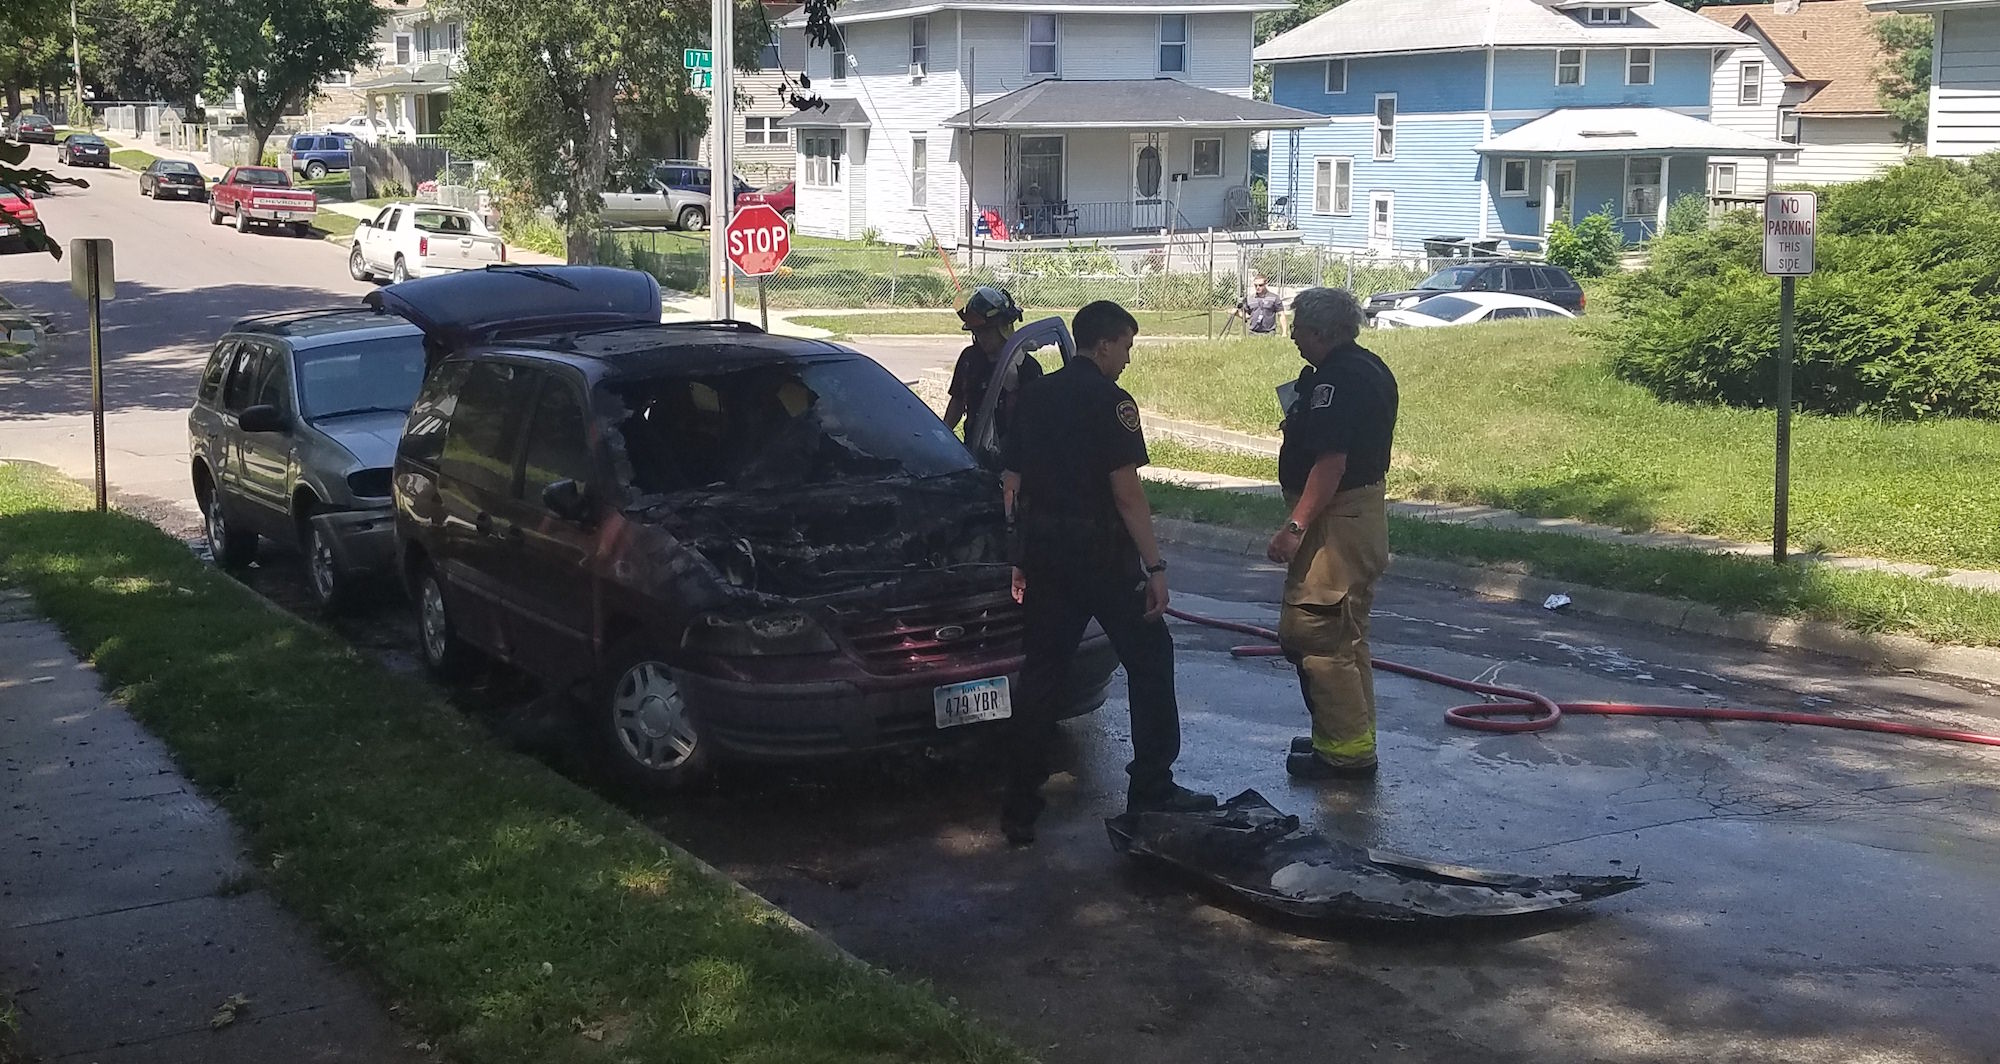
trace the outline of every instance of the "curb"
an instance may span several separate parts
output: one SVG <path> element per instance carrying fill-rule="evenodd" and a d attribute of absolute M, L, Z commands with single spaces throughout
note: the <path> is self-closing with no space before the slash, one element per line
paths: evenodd
<path fill-rule="evenodd" d="M 1632 622 L 1682 633 L 1720 638 L 1771 648 L 1801 650 L 1887 670 L 1925 673 L 1956 680 L 2000 686 L 2000 649 L 1933 644 L 1910 636 L 1860 632 L 1829 622 L 1725 612 L 1715 607 L 1661 596 L 1593 588 L 1577 596 L 1580 585 L 1525 574 L 1392 554 L 1391 576 L 1452 588 L 1488 598 L 1538 605 L 1557 592 L 1576 595 L 1566 612 Z M 1164 542 L 1262 558 L 1267 539 L 1262 533 L 1156 516 L 1155 529 Z"/>

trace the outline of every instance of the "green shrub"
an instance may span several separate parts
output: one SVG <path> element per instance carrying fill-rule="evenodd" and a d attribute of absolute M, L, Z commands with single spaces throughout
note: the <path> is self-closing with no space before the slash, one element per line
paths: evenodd
<path fill-rule="evenodd" d="M 1710 225 L 1710 212 L 1707 199 L 1700 194 L 1686 193 L 1669 204 L 1664 231 L 1667 235 L 1685 235 L 1699 233 Z"/>
<path fill-rule="evenodd" d="M 2000 186 L 1978 168 L 1932 159 L 1916 159 L 1873 180 L 1822 190 L 1817 243 L 1818 273 L 1797 283 L 1794 396 L 1801 409 L 1827 413 L 1860 413 L 1894 420 L 1950 415 L 2000 419 Z M 1753 212 L 1739 212 L 1698 233 L 1663 236 L 1653 243 L 1649 266 L 1615 286 L 1623 316 L 1605 330 L 1616 372 L 1668 400 L 1766 407 L 1774 400 L 1779 281 L 1760 272 L 1761 228 Z"/>
<path fill-rule="evenodd" d="M 1547 259 L 1551 264 L 1562 267 L 1579 276 L 1603 276 L 1616 268 L 1624 240 L 1621 228 L 1615 219 L 1615 206 L 1608 204 L 1573 225 L 1560 219 L 1553 221 L 1547 245 Z"/>
<path fill-rule="evenodd" d="M 881 243 L 879 228 L 870 226 L 863 228 L 860 234 L 860 240 L 864 246 L 874 246 Z"/>
<path fill-rule="evenodd" d="M 543 254 L 560 257 L 566 256 L 567 246 L 564 231 L 551 220 L 537 211 L 523 207 L 511 207 L 503 210 L 501 221 L 501 232 L 504 240 L 509 244 Z"/>
<path fill-rule="evenodd" d="M 265 167 L 274 168 L 278 166 L 278 154 L 276 150 L 272 148 L 266 148 L 263 153 L 260 159 L 260 164 Z"/>

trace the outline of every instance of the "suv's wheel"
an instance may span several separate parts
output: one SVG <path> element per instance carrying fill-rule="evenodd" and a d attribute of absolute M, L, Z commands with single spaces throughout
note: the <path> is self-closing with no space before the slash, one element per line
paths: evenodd
<path fill-rule="evenodd" d="M 308 163 L 305 169 L 305 175 L 310 180 L 318 180 L 324 178 L 328 172 L 327 168 L 323 162 L 315 160 Z"/>
<path fill-rule="evenodd" d="M 225 569 L 240 569 L 252 563 L 257 556 L 258 540 L 254 532 L 236 528 L 226 515 L 227 508 L 219 488 L 208 487 L 199 500 L 205 519 L 205 531 L 212 557 L 216 564 Z"/>
<path fill-rule="evenodd" d="M 324 612 L 337 612 L 352 600 L 351 579 L 340 572 L 331 542 L 311 519 L 313 515 L 309 512 L 300 518 L 298 540 L 305 565 L 307 588 L 318 608 Z"/>
<path fill-rule="evenodd" d="M 707 221 L 707 213 L 703 208 L 696 206 L 687 206 L 681 211 L 678 217 L 679 228 L 685 231 L 699 231 L 706 227 Z"/>
<path fill-rule="evenodd" d="M 440 578 L 435 568 L 426 562 L 418 574 L 415 597 L 421 649 L 426 666 L 438 677 L 449 680 L 463 675 L 470 661 L 471 649 L 458 634 L 449 613 Z"/>
<path fill-rule="evenodd" d="M 406 263 L 402 255 L 398 254 L 394 261 L 392 273 L 392 284 L 401 283 L 409 279 Z"/>
<path fill-rule="evenodd" d="M 349 274 L 354 280 L 366 282 L 373 280 L 373 275 L 368 269 L 361 249 L 357 243 L 351 249 L 348 261 Z"/>
<path fill-rule="evenodd" d="M 658 655 L 636 644 L 613 653 L 609 666 L 593 687 L 586 720 L 597 762 L 616 787 L 634 793 L 662 793 L 687 789 L 708 777 L 711 753 L 683 692 L 668 664 Z"/>
<path fill-rule="evenodd" d="M 250 228 L 250 223 L 246 212 L 240 205 L 236 210 L 234 216 L 234 226 L 237 232 L 242 233 L 247 233 Z"/>

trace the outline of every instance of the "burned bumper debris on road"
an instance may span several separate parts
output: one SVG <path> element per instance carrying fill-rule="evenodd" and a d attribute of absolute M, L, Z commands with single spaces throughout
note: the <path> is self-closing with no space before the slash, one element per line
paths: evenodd
<path fill-rule="evenodd" d="M 1299 818 L 1279 811 L 1255 790 L 1246 790 L 1215 810 L 1198 813 L 1141 813 L 1107 819 L 1112 845 L 1122 853 L 1159 862 L 1210 883 L 1255 906 L 1288 917 L 1312 920 L 1409 922 L 1512 916 L 1540 912 L 1607 897 L 1641 886 L 1639 878 L 1624 876 L 1523 876 L 1440 864 L 1350 845 L 1302 827 Z"/>

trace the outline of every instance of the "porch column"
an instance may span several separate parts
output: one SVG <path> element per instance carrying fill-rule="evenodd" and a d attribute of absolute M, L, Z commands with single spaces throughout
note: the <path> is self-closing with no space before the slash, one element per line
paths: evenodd
<path fill-rule="evenodd" d="M 1656 207 L 1657 219 L 1655 235 L 1659 235 L 1665 232 L 1670 199 L 1670 171 L 1671 155 L 1662 155 L 1661 182 L 1659 197 Z"/>
<path fill-rule="evenodd" d="M 1551 230 L 1554 218 L 1555 202 L 1555 184 L 1554 177 L 1556 160 L 1552 157 L 1542 159 L 1544 186 L 1541 202 L 1541 214 L 1540 235 L 1545 238 Z"/>
<path fill-rule="evenodd" d="M 1765 190 L 1767 195 L 1774 190 L 1776 155 L 1766 155 L 1766 173 Z"/>

